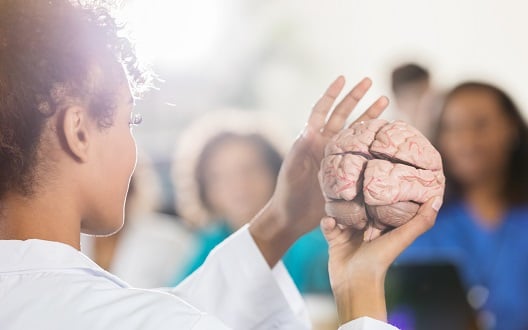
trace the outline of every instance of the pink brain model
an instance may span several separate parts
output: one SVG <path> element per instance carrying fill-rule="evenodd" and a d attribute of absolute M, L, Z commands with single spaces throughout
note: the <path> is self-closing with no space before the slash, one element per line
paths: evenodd
<path fill-rule="evenodd" d="M 372 236 L 377 236 L 384 230 L 402 225 L 415 216 L 420 205 L 432 197 L 443 195 L 445 182 L 440 154 L 418 130 L 403 121 L 388 122 L 380 119 L 376 119 L 355 124 L 339 133 L 327 146 L 319 175 L 322 190 L 326 200 L 326 213 L 336 219 L 338 223 L 361 230 L 370 228 Z"/>

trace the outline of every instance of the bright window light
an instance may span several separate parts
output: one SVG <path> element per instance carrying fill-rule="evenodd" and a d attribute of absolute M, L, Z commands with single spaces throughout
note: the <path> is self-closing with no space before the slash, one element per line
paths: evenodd
<path fill-rule="evenodd" d="M 195 0 L 189 1 L 175 0 L 136 0 L 127 4 L 124 9 L 125 17 L 136 38 L 137 52 L 154 63 L 160 63 L 183 69 L 198 65 L 209 57 L 214 55 L 215 45 L 219 42 L 222 31 L 221 27 L 222 12 L 221 1 L 213 0 Z"/>

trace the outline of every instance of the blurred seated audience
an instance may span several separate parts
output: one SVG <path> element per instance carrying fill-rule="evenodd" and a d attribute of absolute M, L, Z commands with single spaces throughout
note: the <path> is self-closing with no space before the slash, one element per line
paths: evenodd
<path fill-rule="evenodd" d="M 502 90 L 489 84 L 477 82 L 468 82 L 457 86 L 448 93 L 442 111 L 436 136 L 436 144 L 443 156 L 447 182 L 446 201 L 438 216 L 436 224 L 430 231 L 416 241 L 400 258 L 399 262 L 431 262 L 441 260 L 452 262 L 457 266 L 468 291 L 469 302 L 477 310 L 482 329 L 502 329 L 515 330 L 528 329 L 528 246 L 528 128 L 513 100 Z"/>
<path fill-rule="evenodd" d="M 271 121 L 267 124 L 265 115 L 257 112 L 229 111 L 219 111 L 207 115 L 195 122 L 180 139 L 174 169 L 174 182 L 176 189 L 177 207 L 182 216 L 197 227 L 198 249 L 182 272 L 174 278 L 173 285 L 177 283 L 199 267 L 213 248 L 231 234 L 251 220 L 272 196 L 282 161 L 282 138 L 277 135 L 277 123 Z M 327 244 L 320 229 L 318 228 L 301 238 L 293 245 L 283 259 L 285 265 L 301 293 L 331 293 L 327 267 L 328 259 Z"/>
<path fill-rule="evenodd" d="M 438 118 L 440 100 L 439 95 L 433 88 L 429 71 L 425 68 L 418 64 L 412 63 L 408 63 L 397 67 L 392 71 L 391 80 L 391 85 L 396 107 L 395 119 L 399 119 L 408 122 L 420 130 L 426 137 L 431 138 L 434 130 L 434 125 Z"/>
<path fill-rule="evenodd" d="M 126 219 L 122 230 L 108 237 L 95 237 L 82 235 L 82 252 L 86 254 L 100 266 L 121 278 L 133 286 L 143 288 L 155 288 L 165 286 L 174 275 L 175 271 L 179 271 L 193 249 L 195 244 L 192 234 L 182 223 L 180 219 L 156 212 L 159 191 L 158 177 L 146 160 L 146 155 L 141 155 L 142 162 L 138 164 L 130 183 L 125 206 L 126 212 Z"/>

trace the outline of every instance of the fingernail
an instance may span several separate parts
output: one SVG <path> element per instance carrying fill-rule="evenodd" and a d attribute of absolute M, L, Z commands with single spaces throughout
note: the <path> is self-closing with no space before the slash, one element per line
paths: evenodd
<path fill-rule="evenodd" d="M 432 208 L 437 212 L 439 211 L 443 203 L 443 201 L 441 197 L 436 197 L 432 205 Z"/>

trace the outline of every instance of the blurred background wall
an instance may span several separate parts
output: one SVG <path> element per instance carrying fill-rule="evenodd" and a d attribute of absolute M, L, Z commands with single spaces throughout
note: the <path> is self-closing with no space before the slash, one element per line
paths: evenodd
<path fill-rule="evenodd" d="M 374 85 L 369 101 L 379 94 L 390 94 L 389 78 L 392 67 L 404 62 L 415 61 L 429 67 L 435 85 L 445 89 L 465 79 L 483 79 L 499 85 L 511 93 L 526 114 L 528 110 L 528 96 L 525 80 L 528 75 L 528 45 L 526 41 L 528 2 L 515 0 L 454 0 L 432 1 L 410 0 L 373 0 L 369 1 L 341 0 L 294 0 L 290 1 L 216 0 L 171 1 L 167 0 L 128 0 L 123 2 L 131 28 L 135 31 L 140 53 L 150 61 L 162 80 L 154 91 L 138 102 L 138 111 L 143 114 L 144 122 L 135 132 L 139 146 L 149 154 L 164 178 L 168 178 L 168 169 L 179 134 L 193 119 L 205 112 L 228 108 L 267 111 L 279 119 L 291 140 L 302 127 L 310 107 L 329 82 L 339 74 L 345 74 L 350 84 L 364 76 L 373 77 Z M 167 182 L 164 205 L 167 210 L 171 208 L 170 186 Z"/>

